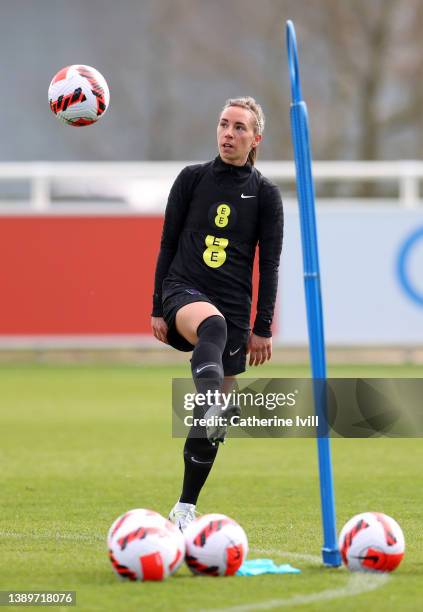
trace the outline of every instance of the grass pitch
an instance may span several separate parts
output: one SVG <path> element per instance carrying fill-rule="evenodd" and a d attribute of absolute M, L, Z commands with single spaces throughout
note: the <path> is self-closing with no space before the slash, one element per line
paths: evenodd
<path fill-rule="evenodd" d="M 0 367 L 0 401 L 2 486 L 0 524 L 0 590 L 77 590 L 77 609 L 105 611 L 236 609 L 245 612 L 258 609 L 341 610 L 416 610 L 422 606 L 423 445 L 420 439 L 333 440 L 338 529 L 355 513 L 370 510 L 382 511 L 396 518 L 404 530 L 407 549 L 402 566 L 386 581 L 364 575 L 353 576 L 343 569 L 325 569 L 314 560 L 320 557 L 321 529 L 316 448 L 315 440 L 233 439 L 220 449 L 216 464 L 198 504 L 201 512 L 222 512 L 238 520 L 247 532 L 251 548 L 250 557 L 270 557 L 279 562 L 289 562 L 303 570 L 299 575 L 220 578 L 193 577 L 185 567 L 164 583 L 124 583 L 114 576 L 106 553 L 105 538 L 110 524 L 120 514 L 133 507 L 149 507 L 166 515 L 179 494 L 182 471 L 182 439 L 171 439 L 171 377 L 187 375 L 187 367 L 65 366 Z M 423 376 L 422 367 L 331 367 L 330 376 Z M 266 366 L 250 371 L 250 375 L 295 377 L 308 375 L 304 367 Z"/>

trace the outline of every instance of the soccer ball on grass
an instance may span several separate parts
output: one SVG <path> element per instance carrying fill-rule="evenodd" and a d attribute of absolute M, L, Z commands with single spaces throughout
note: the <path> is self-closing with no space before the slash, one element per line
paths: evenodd
<path fill-rule="evenodd" d="M 200 517 L 187 526 L 184 533 L 186 548 L 186 562 L 190 570 L 195 574 L 211 576 L 226 576 L 235 574 L 247 556 L 248 550 L 248 541 L 245 533 L 241 526 L 232 519 L 222 514 L 208 514 Z"/>
<path fill-rule="evenodd" d="M 341 531 L 339 537 L 339 547 L 343 562 L 351 571 L 383 572 L 391 572 L 399 565 L 404 555 L 405 546 L 403 533 L 397 522 L 392 518 L 382 513 L 374 512 L 367 512 L 356 515 L 347 522 Z"/>
<path fill-rule="evenodd" d="M 116 519 L 109 530 L 107 541 L 109 556 L 113 569 L 118 576 L 131 580 L 153 580 L 160 581 L 176 572 L 184 560 L 185 552 L 185 542 L 182 533 L 169 521 L 156 512 L 145 509 L 135 509 L 127 512 Z"/>

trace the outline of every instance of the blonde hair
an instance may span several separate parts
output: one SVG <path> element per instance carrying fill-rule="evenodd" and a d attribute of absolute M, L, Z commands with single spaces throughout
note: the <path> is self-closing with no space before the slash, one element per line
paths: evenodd
<path fill-rule="evenodd" d="M 265 123 L 265 117 L 262 108 L 255 99 L 249 96 L 234 98 L 227 99 L 223 108 L 222 112 L 227 108 L 233 106 L 248 109 L 254 117 L 255 121 L 254 128 L 254 133 L 261 135 L 263 134 Z M 252 147 L 248 156 L 248 162 L 254 165 L 257 157 L 257 151 L 256 147 Z"/>

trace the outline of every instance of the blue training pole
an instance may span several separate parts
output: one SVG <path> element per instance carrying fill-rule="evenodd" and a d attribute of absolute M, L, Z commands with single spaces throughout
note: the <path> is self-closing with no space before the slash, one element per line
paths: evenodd
<path fill-rule="evenodd" d="M 314 193 L 311 152 L 308 127 L 307 107 L 302 99 L 295 28 L 291 20 L 286 22 L 287 47 L 292 100 L 290 113 L 293 145 L 295 158 L 303 256 L 304 281 L 311 364 L 314 387 L 314 400 L 316 414 L 322 416 L 325 422 L 326 408 L 325 394 L 326 366 L 324 332 L 320 280 Z M 321 428 L 317 439 L 320 482 L 321 505 L 324 539 L 322 553 L 324 565 L 339 566 L 341 562 L 337 541 L 334 492 L 330 441 L 325 423 L 323 433 Z"/>

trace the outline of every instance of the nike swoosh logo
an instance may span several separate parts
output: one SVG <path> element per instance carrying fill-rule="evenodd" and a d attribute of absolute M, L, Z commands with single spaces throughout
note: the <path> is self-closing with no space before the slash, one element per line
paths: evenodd
<path fill-rule="evenodd" d="M 233 351 L 231 349 L 229 352 L 230 356 L 232 356 L 236 354 L 238 351 L 239 353 L 239 351 L 241 347 L 238 347 L 237 349 Z"/>
<path fill-rule="evenodd" d="M 191 456 L 191 461 L 192 461 L 199 464 L 209 464 L 213 462 L 210 461 L 201 461 L 196 459 L 195 457 Z"/>
<path fill-rule="evenodd" d="M 216 365 L 214 364 L 210 364 L 206 365 L 196 369 L 196 373 L 198 374 L 202 371 L 207 368 L 216 368 Z"/>
<path fill-rule="evenodd" d="M 242 199 L 253 198 L 257 197 L 254 195 L 244 195 L 242 192 L 241 197 Z"/>

